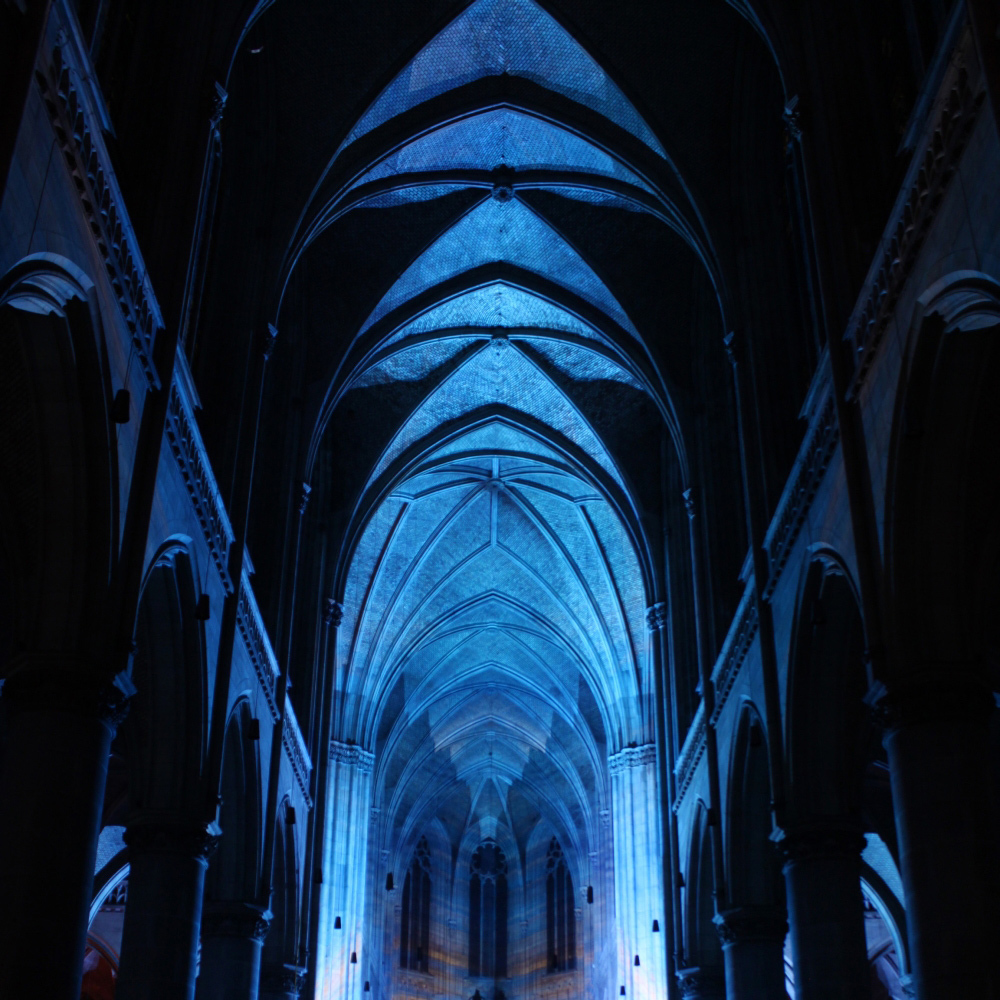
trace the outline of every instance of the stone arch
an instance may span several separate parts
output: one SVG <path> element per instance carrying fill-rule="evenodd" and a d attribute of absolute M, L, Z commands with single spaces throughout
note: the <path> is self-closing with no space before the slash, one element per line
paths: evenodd
<path fill-rule="evenodd" d="M 271 924 L 261 954 L 261 994 L 263 998 L 285 997 L 298 980 L 299 950 L 298 938 L 299 930 L 299 871 L 294 810 L 286 797 L 279 806 L 274 822 L 275 847 L 271 877 Z"/>
<path fill-rule="evenodd" d="M 861 773 L 869 736 L 863 699 L 868 691 L 864 627 L 855 590 L 842 562 L 832 552 L 818 554 L 805 568 L 792 635 L 786 725 L 789 813 L 792 823 L 832 820 L 858 820 L 861 808 Z"/>
<path fill-rule="evenodd" d="M 516 935 L 511 933 L 511 928 L 516 928 L 525 915 L 525 875 L 518 844 L 511 830 L 504 824 L 474 823 L 465 831 L 457 850 L 452 889 L 452 910 L 464 939 L 457 951 L 462 957 L 463 964 L 455 971 L 470 983 L 482 982 L 468 975 L 469 942 L 468 938 L 471 870 L 474 854 L 485 843 L 492 840 L 502 853 L 506 863 L 507 921 L 506 966 L 506 979 L 513 980 L 522 974 L 521 962 Z"/>
<path fill-rule="evenodd" d="M 547 937 L 547 891 L 547 863 L 550 845 L 554 839 L 558 843 L 572 886 L 575 911 L 579 911 L 579 917 L 575 917 L 575 964 L 563 974 L 577 978 L 591 957 L 588 953 L 588 942 L 593 936 L 597 918 L 603 910 L 597 911 L 586 905 L 588 883 L 593 876 L 588 870 L 588 858 L 580 856 L 577 848 L 551 821 L 542 820 L 535 827 L 527 841 L 525 859 L 526 906 L 525 911 L 527 962 L 532 975 L 546 976 L 552 973 Z M 594 893 L 613 898 L 614 888 L 610 880 L 594 886 Z M 583 985 L 575 980 L 578 989 Z"/>
<path fill-rule="evenodd" d="M 402 895 L 407 874 L 421 840 L 426 840 L 429 849 L 430 903 L 430 935 L 427 974 L 442 982 L 453 974 L 464 975 L 464 970 L 448 963 L 449 957 L 454 959 L 455 950 L 449 938 L 463 925 L 455 918 L 453 909 L 454 899 L 455 871 L 452 845 L 442 821 L 436 818 L 424 824 L 412 827 L 397 842 L 392 855 L 391 870 L 398 875 L 399 897 L 386 906 L 384 936 L 386 943 L 383 959 L 383 973 L 388 981 L 398 982 L 401 975 L 405 977 L 408 972 L 401 967 Z"/>
<path fill-rule="evenodd" d="M 934 663 L 984 680 L 984 658 L 997 655 L 1000 639 L 996 623 L 1000 618 L 1000 480 L 995 471 L 996 442 L 1000 433 L 1000 398 L 995 391 L 1000 374 L 1000 282 L 976 271 L 957 271 L 936 282 L 919 299 L 910 334 L 907 363 L 900 380 L 893 422 L 885 515 L 886 600 L 892 645 L 897 654 L 891 667 L 901 676 Z"/>
<path fill-rule="evenodd" d="M 691 832 L 687 874 L 685 878 L 686 896 L 684 901 L 685 921 L 684 947 L 686 966 L 701 979 L 722 976 L 723 958 L 714 920 L 715 916 L 714 888 L 715 882 L 710 814 L 704 803 L 699 803 Z"/>
<path fill-rule="evenodd" d="M 746 702 L 739 717 L 734 744 L 727 801 L 726 849 L 728 902 L 734 906 L 783 907 L 783 891 L 778 854 L 771 839 L 772 825 L 770 806 L 772 797 L 768 766 L 767 733 L 760 714 L 752 702 Z"/>
<path fill-rule="evenodd" d="M 1000 282 L 978 271 L 955 271 L 934 284 L 918 299 L 896 401 L 890 445 L 885 518 L 885 602 L 890 658 L 880 705 L 888 728 L 885 737 L 899 840 L 899 864 L 908 903 L 906 917 L 916 993 L 951 987 L 984 995 L 996 988 L 998 973 L 990 943 L 996 936 L 995 897 L 998 883 L 993 808 L 987 789 L 997 781 L 998 623 L 1000 619 L 1000 478 L 996 473 L 996 442 L 1000 433 Z M 945 869 L 937 863 L 945 851 L 952 859 Z"/>
<path fill-rule="evenodd" d="M 168 542 L 154 559 L 143 585 L 137 613 L 132 681 L 137 691 L 116 743 L 129 763 L 130 809 L 133 814 L 170 814 L 175 821 L 197 817 L 204 801 L 201 780 L 206 741 L 207 711 L 207 678 L 202 623 L 196 618 L 196 584 L 190 556 L 182 541 Z"/>
<path fill-rule="evenodd" d="M 46 649 L 100 662 L 105 654 L 109 584 L 116 547 L 118 518 L 117 455 L 108 410 L 112 392 L 103 331 L 94 285 L 85 273 L 68 259 L 52 254 L 36 254 L 19 261 L 0 281 L 0 398 L 4 409 L 0 419 L 0 480 L 0 540 L 12 605 L 10 645 L 11 657 Z"/>
<path fill-rule="evenodd" d="M 781 844 L 790 928 L 789 946 L 796 983 L 813 982 L 820 955 L 834 955 L 847 995 L 862 995 L 871 979 L 865 952 L 864 907 L 861 889 L 861 855 L 864 848 L 866 765 L 878 740 L 864 700 L 869 689 L 863 623 L 855 587 L 842 561 L 831 551 L 822 550 L 805 563 L 793 625 L 789 665 L 786 754 L 788 800 Z"/>
<path fill-rule="evenodd" d="M 225 736 L 219 817 L 222 834 L 217 852 L 210 865 L 206 883 L 206 898 L 216 902 L 247 902 L 257 900 L 261 844 L 261 815 L 260 768 L 258 744 L 250 735 L 251 710 L 247 698 L 241 698 L 231 712 Z"/>

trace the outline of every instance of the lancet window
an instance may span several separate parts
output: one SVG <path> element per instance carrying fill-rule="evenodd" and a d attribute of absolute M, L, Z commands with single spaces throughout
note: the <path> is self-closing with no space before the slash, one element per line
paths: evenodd
<path fill-rule="evenodd" d="M 549 845 L 546 866 L 546 892 L 547 968 L 550 973 L 570 971 L 576 968 L 576 948 L 575 903 L 572 880 L 562 849 L 554 836 Z"/>
<path fill-rule="evenodd" d="M 469 946 L 469 975 L 493 978 L 505 978 L 507 974 L 507 863 L 504 853 L 493 840 L 485 840 L 473 854 L 470 871 Z"/>
<path fill-rule="evenodd" d="M 431 897 L 430 852 L 426 837 L 421 837 L 405 877 L 403 889 L 400 946 L 400 968 L 429 973 L 430 905 Z"/>

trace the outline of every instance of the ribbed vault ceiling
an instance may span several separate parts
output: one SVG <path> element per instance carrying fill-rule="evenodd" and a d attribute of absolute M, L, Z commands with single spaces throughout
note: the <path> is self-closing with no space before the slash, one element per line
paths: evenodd
<path fill-rule="evenodd" d="M 704 259 L 707 239 L 661 143 L 626 96 L 561 25 L 531 0 L 476 0 L 426 44 L 376 97 L 347 135 L 314 191 L 288 258 L 289 274 L 340 220 L 362 210 L 372 226 L 390 226 L 401 206 L 431 205 L 462 190 L 474 196 L 430 234 L 377 295 L 331 374 L 314 435 L 314 457 L 339 410 L 363 404 L 380 445 L 354 503 L 338 572 L 344 607 L 337 668 L 348 687 L 339 730 L 376 751 L 375 789 L 386 844 L 405 855 L 434 821 L 442 823 L 455 848 L 476 831 L 523 847 L 541 820 L 580 858 L 597 843 L 599 816 L 609 805 L 608 753 L 651 738 L 645 616 L 654 576 L 631 481 L 593 410 L 640 396 L 671 423 L 665 386 L 635 324 L 579 240 L 574 242 L 526 195 L 543 190 L 596 210 L 626 208 L 658 219 Z M 519 79 L 532 100 L 494 99 L 517 92 Z"/>

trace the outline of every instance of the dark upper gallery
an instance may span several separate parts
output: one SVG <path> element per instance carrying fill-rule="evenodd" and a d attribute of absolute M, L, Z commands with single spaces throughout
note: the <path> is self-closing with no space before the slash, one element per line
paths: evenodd
<path fill-rule="evenodd" d="M 904 1000 L 1000 1000 L 1000 831 L 993 807 L 1000 779 L 1000 9 L 976 0 L 1 0 L 0 34 L 0 1000 Z"/>

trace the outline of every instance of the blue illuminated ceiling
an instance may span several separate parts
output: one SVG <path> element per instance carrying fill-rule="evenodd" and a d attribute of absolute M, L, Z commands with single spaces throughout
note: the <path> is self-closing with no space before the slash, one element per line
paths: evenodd
<path fill-rule="evenodd" d="M 617 324 L 637 337 L 637 333 L 618 301 L 580 255 L 543 219 L 514 197 L 506 200 L 488 198 L 459 220 L 420 255 L 402 275 L 378 304 L 362 327 L 361 333 L 390 312 L 434 286 L 486 264 L 503 263 L 513 264 L 566 288 L 604 312 Z"/>
<path fill-rule="evenodd" d="M 455 122 L 448 122 L 407 142 L 358 178 L 353 187 L 408 173 L 426 173 L 447 170 L 475 170 L 492 171 L 502 166 L 517 171 L 531 170 L 578 171 L 612 179 L 650 191 L 649 186 L 629 167 L 605 150 L 566 128 L 523 111 L 504 107 L 488 109 Z"/>
<path fill-rule="evenodd" d="M 560 24 L 531 0 L 476 0 L 431 42 L 390 83 L 349 133 L 341 148 L 411 108 L 441 94 L 484 77 L 505 75 L 522 77 L 587 106 L 636 136 L 659 155 L 665 155 L 662 147 L 639 113 L 600 67 Z"/>
<path fill-rule="evenodd" d="M 312 224 L 312 239 L 340 213 L 365 208 L 375 228 L 388 209 L 462 188 L 481 190 L 480 198 L 437 230 L 374 296 L 328 391 L 322 421 L 342 405 L 365 406 L 385 432 L 353 511 L 338 579 L 345 611 L 338 642 L 338 676 L 348 678 L 342 731 L 376 752 L 376 794 L 395 843 L 413 843 L 432 822 L 442 823 L 456 845 L 471 828 L 523 842 L 543 820 L 565 845 L 583 853 L 596 849 L 600 813 L 610 799 L 607 753 L 650 739 L 645 616 L 652 576 L 631 483 L 583 398 L 613 407 L 618 401 L 657 396 L 655 372 L 629 311 L 588 258 L 587 244 L 576 246 L 522 196 L 521 185 L 541 187 L 603 208 L 653 204 L 658 192 L 623 156 L 557 118 L 496 105 L 421 126 L 417 134 L 397 136 L 350 179 Z M 422 49 L 373 102 L 343 142 L 338 158 L 355 143 L 455 88 L 487 76 L 515 75 L 598 114 L 663 158 L 663 149 L 636 109 L 568 32 L 531 0 L 476 0 Z"/>

